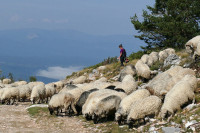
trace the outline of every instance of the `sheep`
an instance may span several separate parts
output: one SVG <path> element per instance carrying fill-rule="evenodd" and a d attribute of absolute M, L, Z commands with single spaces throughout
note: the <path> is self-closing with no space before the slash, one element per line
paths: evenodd
<path fill-rule="evenodd" d="M 153 63 L 157 62 L 159 59 L 158 52 L 151 52 L 149 55 L 149 56 L 153 61 Z"/>
<path fill-rule="evenodd" d="M 54 84 L 55 89 L 56 87 L 56 93 L 60 93 L 58 92 L 64 87 L 64 83 L 61 81 L 56 82 Z"/>
<path fill-rule="evenodd" d="M 97 91 L 96 91 L 90 94 L 82 108 L 82 112 L 83 116 L 87 119 L 91 119 L 95 112 L 94 111 L 99 108 L 97 105 L 101 100 L 112 95 L 114 95 L 120 97 L 122 99 L 127 96 L 126 94 L 122 92 L 118 92 L 113 90 L 107 89 L 102 89 Z"/>
<path fill-rule="evenodd" d="M 144 54 L 141 58 L 140 60 L 145 64 L 147 64 L 149 57 L 149 55 L 148 54 Z"/>
<path fill-rule="evenodd" d="M 31 98 L 30 99 L 33 104 L 37 101 L 38 101 L 38 103 L 44 102 L 42 101 L 46 98 L 45 85 L 41 84 L 39 85 L 37 85 L 33 87 L 31 94 Z"/>
<path fill-rule="evenodd" d="M 40 85 L 44 85 L 44 83 L 42 82 L 36 81 L 38 82 L 29 82 L 28 85 L 31 90 L 32 90 L 34 86 Z"/>
<path fill-rule="evenodd" d="M 119 75 L 118 81 L 122 81 L 126 75 L 129 75 L 127 74 L 134 76 L 136 73 L 135 67 L 133 65 L 129 65 L 125 67 L 120 71 L 120 77 Z"/>
<path fill-rule="evenodd" d="M 80 114 L 82 110 L 82 107 L 86 101 L 89 95 L 94 92 L 99 90 L 100 89 L 95 89 L 97 88 L 93 89 L 83 92 L 80 97 L 77 103 L 76 104 L 76 109 L 79 113 Z"/>
<path fill-rule="evenodd" d="M 186 51 L 192 55 L 193 55 L 193 59 L 195 56 L 196 52 L 198 45 L 198 44 L 200 41 L 200 35 L 197 36 L 189 40 L 185 45 Z"/>
<path fill-rule="evenodd" d="M 14 87 L 10 87 L 12 88 L 4 88 L 3 93 L 1 96 L 1 100 L 3 104 L 5 103 L 10 104 L 14 104 L 17 99 L 18 99 L 19 95 L 19 89 Z"/>
<path fill-rule="evenodd" d="M 174 85 L 182 79 L 182 77 L 183 77 L 188 74 L 193 75 L 195 75 L 195 72 L 192 70 L 187 68 L 183 68 L 180 66 L 175 66 L 173 67 L 168 70 L 164 72 L 159 74 L 154 78 L 146 85 L 146 89 L 150 91 L 149 92 L 153 95 L 155 95 L 161 98 L 162 100 L 164 97 L 171 88 L 173 88 Z"/>
<path fill-rule="evenodd" d="M 81 84 L 85 82 L 87 78 L 85 77 L 87 76 L 81 76 L 77 78 L 72 81 L 73 84 Z"/>
<path fill-rule="evenodd" d="M 147 67 L 149 66 L 145 64 L 140 60 L 138 60 L 135 66 L 136 70 L 138 76 L 143 78 L 148 79 L 150 78 L 151 71 L 149 67 Z"/>
<path fill-rule="evenodd" d="M 157 116 L 160 110 L 160 108 L 162 103 L 160 98 L 156 96 L 150 96 L 148 97 L 147 97 L 143 99 L 137 101 L 133 104 L 132 105 L 130 112 L 127 118 L 127 122 L 129 125 L 130 128 L 134 122 L 138 120 L 143 119 L 145 123 L 145 117 L 148 116 Z"/>
<path fill-rule="evenodd" d="M 96 69 L 99 71 L 103 71 L 106 70 L 107 67 L 105 66 L 100 66 Z"/>
<path fill-rule="evenodd" d="M 28 83 L 25 81 L 18 81 L 16 82 L 15 82 L 11 85 L 14 87 L 21 86 L 22 85 L 26 85 Z"/>
<path fill-rule="evenodd" d="M 137 89 L 138 85 L 136 81 L 135 80 L 132 75 L 126 75 L 123 80 L 122 83 L 115 87 L 115 90 L 123 91 L 124 92 L 128 95 L 130 94 Z"/>
<path fill-rule="evenodd" d="M 0 89 L 5 87 L 5 85 L 1 83 L 0 84 Z"/>
<path fill-rule="evenodd" d="M 28 100 L 29 99 L 30 101 L 31 91 L 32 91 L 29 86 L 30 85 L 22 85 L 17 87 L 19 90 L 19 102 L 22 98 L 22 101 Z"/>
<path fill-rule="evenodd" d="M 168 56 L 168 52 L 164 50 L 162 51 L 160 51 L 159 54 L 159 61 L 164 61 Z"/>
<path fill-rule="evenodd" d="M 122 120 L 125 120 L 127 117 L 130 111 L 131 107 L 132 104 L 138 100 L 143 99 L 149 96 L 150 96 L 150 94 L 148 90 L 144 89 L 139 89 L 141 90 L 138 90 L 132 93 L 126 97 L 122 100 L 116 113 L 115 114 L 115 119 L 118 123 L 120 125 Z"/>
<path fill-rule="evenodd" d="M 160 116 L 160 117 L 164 119 L 165 118 L 169 116 L 174 114 L 176 111 L 180 110 L 182 105 L 183 105 L 190 101 L 188 100 L 193 100 L 195 95 L 194 96 L 194 91 L 197 87 L 197 80 L 195 76 L 193 75 L 186 75 L 182 80 L 177 83 L 167 94 L 165 98 L 164 103 L 161 109 Z"/>
<path fill-rule="evenodd" d="M 60 111 L 60 110 L 64 109 L 65 110 L 65 114 L 66 114 L 68 109 L 69 109 L 69 107 L 73 110 L 76 115 L 77 113 L 77 112 L 75 108 L 75 99 L 73 95 L 68 93 L 61 93 L 53 95 L 50 101 L 49 100 L 48 108 L 51 115 L 55 112 L 53 111 L 57 111 L 57 113 L 55 114 L 59 115 Z"/>
<path fill-rule="evenodd" d="M 172 54 L 175 54 L 175 50 L 172 48 L 166 48 L 168 49 L 163 50 L 167 52 L 168 56 Z"/>
<path fill-rule="evenodd" d="M 11 79 L 3 79 L 3 84 L 10 84 L 11 83 Z"/>
<path fill-rule="evenodd" d="M 48 103 L 48 100 L 52 98 L 51 97 L 55 94 L 56 94 L 56 88 L 54 88 L 54 84 L 49 84 L 45 85 L 45 87 L 46 91 L 45 89 L 46 95 L 46 103 Z"/>
<path fill-rule="evenodd" d="M 4 87 L 3 89 L 0 89 L 0 101 L 2 104 L 1 100 L 1 97 L 4 91 Z"/>

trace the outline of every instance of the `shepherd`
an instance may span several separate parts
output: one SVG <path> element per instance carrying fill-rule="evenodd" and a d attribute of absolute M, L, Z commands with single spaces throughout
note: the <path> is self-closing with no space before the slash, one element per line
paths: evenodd
<path fill-rule="evenodd" d="M 120 54 L 119 58 L 121 63 L 121 66 L 124 66 L 124 64 L 123 64 L 126 60 L 126 51 L 123 47 L 121 43 L 119 46 L 120 50 Z"/>

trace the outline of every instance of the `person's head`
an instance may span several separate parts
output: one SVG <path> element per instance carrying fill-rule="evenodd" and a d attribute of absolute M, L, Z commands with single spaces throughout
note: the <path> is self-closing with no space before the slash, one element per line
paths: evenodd
<path fill-rule="evenodd" d="M 121 50 L 123 48 L 122 44 L 120 44 L 119 47 Z"/>

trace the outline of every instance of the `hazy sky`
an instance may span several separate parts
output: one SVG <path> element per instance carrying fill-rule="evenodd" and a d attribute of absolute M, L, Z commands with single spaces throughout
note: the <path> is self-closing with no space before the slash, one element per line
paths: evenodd
<path fill-rule="evenodd" d="M 130 17 L 137 13 L 140 17 L 143 9 L 146 9 L 146 5 L 153 5 L 155 0 L 0 0 L 0 30 L 11 29 L 31 28 L 50 29 L 71 29 L 91 34 L 100 35 L 121 34 L 125 34 L 132 35 L 134 31 L 133 26 L 130 21 Z"/>

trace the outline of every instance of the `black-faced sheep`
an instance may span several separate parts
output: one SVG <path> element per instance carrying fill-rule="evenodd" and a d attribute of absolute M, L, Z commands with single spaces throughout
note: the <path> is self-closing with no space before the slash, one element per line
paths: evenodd
<path fill-rule="evenodd" d="M 130 111 L 132 104 L 137 101 L 145 98 L 149 96 L 150 96 L 150 94 L 148 90 L 144 89 L 140 89 L 140 90 L 135 91 L 126 97 L 122 100 L 116 113 L 115 114 L 115 120 L 119 123 L 117 124 L 121 124 L 122 120 L 124 122 L 126 119 Z"/>
<path fill-rule="evenodd" d="M 19 89 L 14 87 L 10 87 L 12 88 L 4 88 L 3 93 L 1 96 L 1 100 L 4 105 L 4 103 L 9 104 L 14 104 L 17 99 L 18 101 L 19 93 Z"/>

